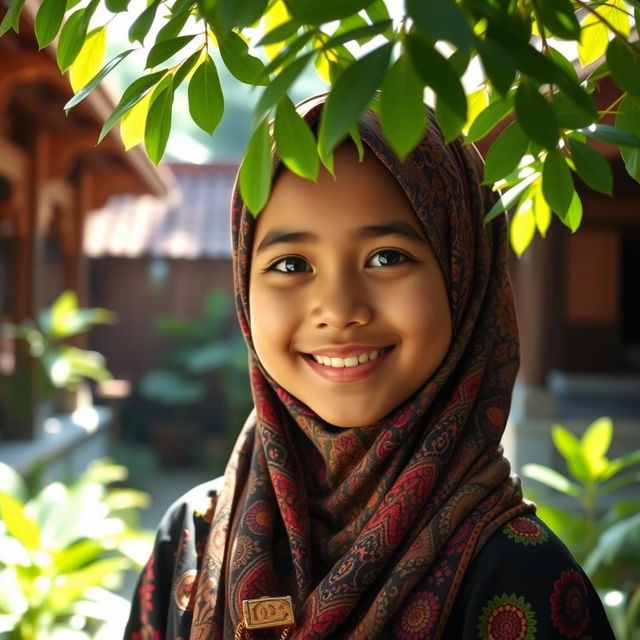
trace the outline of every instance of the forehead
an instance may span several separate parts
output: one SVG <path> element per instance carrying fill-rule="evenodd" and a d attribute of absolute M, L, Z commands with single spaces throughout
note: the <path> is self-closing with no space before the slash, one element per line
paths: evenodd
<path fill-rule="evenodd" d="M 256 229 L 256 238 L 258 242 L 262 236 L 275 226 L 281 226 L 311 229 L 317 232 L 335 233 L 367 224 L 383 224 L 395 222 L 405 222 L 422 232 L 422 226 L 402 188 L 389 172 L 371 152 L 366 153 L 361 163 L 353 144 L 343 144 L 334 154 L 334 176 L 322 168 L 316 182 L 301 178 L 284 168 L 276 178 L 271 196 L 266 206 L 257 218 Z"/>

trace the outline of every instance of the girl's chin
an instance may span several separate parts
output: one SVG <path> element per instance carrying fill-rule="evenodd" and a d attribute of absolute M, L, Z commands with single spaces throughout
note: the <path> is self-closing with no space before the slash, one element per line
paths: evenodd
<path fill-rule="evenodd" d="M 339 414 L 334 413 L 336 412 L 324 412 L 315 410 L 315 413 L 323 420 L 332 426 L 345 429 L 366 427 L 378 422 L 384 417 L 384 415 L 372 414 L 359 414 L 358 416 Z"/>

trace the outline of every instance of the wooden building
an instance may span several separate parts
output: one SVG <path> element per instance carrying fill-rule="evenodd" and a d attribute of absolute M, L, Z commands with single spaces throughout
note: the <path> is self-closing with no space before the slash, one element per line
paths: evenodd
<path fill-rule="evenodd" d="M 67 115 L 62 107 L 74 95 L 66 77 L 61 76 L 52 47 L 38 53 L 33 28 L 35 3 L 27 2 L 23 11 L 19 35 L 11 31 L 0 38 L 0 323 L 17 322 L 34 317 L 38 310 L 49 305 L 66 289 L 77 291 L 82 306 L 88 303 L 86 260 L 81 249 L 86 215 L 117 193 L 148 193 L 161 198 L 170 191 L 171 173 L 159 171 L 138 148 L 125 153 L 115 131 L 97 146 L 98 133 L 116 101 L 101 85 Z M 11 462 L 10 451 L 20 451 L 20 461 L 33 460 L 28 443 L 11 446 L 7 440 L 41 440 L 42 432 L 36 423 L 38 397 L 31 397 L 32 417 L 28 420 L 15 422 L 4 408 L 1 431 L 0 458 Z M 23 345 L 5 336 L 0 343 L 0 374 L 6 378 L 14 375 L 25 362 Z M 33 380 L 27 379 L 21 389 L 25 394 L 33 394 Z M 48 456 L 45 445 L 40 462 Z M 33 445 L 41 449 L 42 442 Z"/>

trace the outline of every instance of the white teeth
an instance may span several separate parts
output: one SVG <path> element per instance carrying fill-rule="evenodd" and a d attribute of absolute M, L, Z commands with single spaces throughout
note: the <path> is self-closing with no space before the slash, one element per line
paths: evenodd
<path fill-rule="evenodd" d="M 370 352 L 366 352 L 362 353 L 357 356 L 350 356 L 346 358 L 332 357 L 321 355 L 312 354 L 314 359 L 319 363 L 325 366 L 336 368 L 355 367 L 361 364 L 377 359 L 384 351 L 384 349 L 380 350 L 374 350 Z"/>

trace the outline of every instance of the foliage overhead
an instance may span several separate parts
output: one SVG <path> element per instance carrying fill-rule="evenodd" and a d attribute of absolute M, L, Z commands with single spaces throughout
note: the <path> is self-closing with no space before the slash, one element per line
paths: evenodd
<path fill-rule="evenodd" d="M 189 109 L 195 124 L 211 134 L 221 120 L 225 102 L 212 52 L 238 81 L 253 86 L 261 93 L 254 114 L 254 129 L 241 170 L 240 190 L 251 211 L 258 214 L 269 196 L 271 176 L 269 154 L 274 143 L 290 171 L 314 180 L 321 162 L 331 171 L 333 150 L 347 134 L 357 138 L 355 123 L 365 106 L 380 112 L 383 131 L 397 154 L 403 159 L 417 143 L 428 125 L 422 97 L 431 95 L 436 118 L 448 141 L 465 132 L 471 141 L 495 131 L 485 171 L 485 181 L 503 190 L 503 198 L 487 216 L 489 220 L 512 206 L 511 239 L 515 251 L 521 255 L 537 232 L 544 236 L 554 215 L 574 232 L 580 224 L 583 209 L 574 184 L 576 175 L 593 189 L 610 195 L 613 172 L 595 141 L 618 147 L 630 176 L 640 181 L 640 48 L 636 39 L 640 0 L 406 0 L 403 4 L 389 0 L 148 0 L 145 7 L 131 15 L 128 33 L 131 46 L 105 62 L 111 15 L 129 10 L 128 0 L 43 0 L 35 18 L 36 37 L 41 48 L 57 39 L 57 60 L 62 71 L 69 70 L 75 96 L 65 105 L 68 110 L 81 101 L 125 58 L 141 47 L 146 51 L 146 70 L 128 86 L 102 130 L 101 138 L 122 118 L 127 148 L 142 141 L 153 162 L 161 160 L 171 128 L 173 94 L 182 83 L 188 83 Z M 290 106 L 290 89 L 306 68 L 313 66 L 331 90 L 316 138 Z M 610 75 L 620 92 L 614 103 L 597 107 L 592 95 L 599 80 Z M 18 30 L 24 0 L 12 0 L 0 25 L 0 36 L 11 28 Z M 495 137 L 511 119 L 518 121 Z"/>

